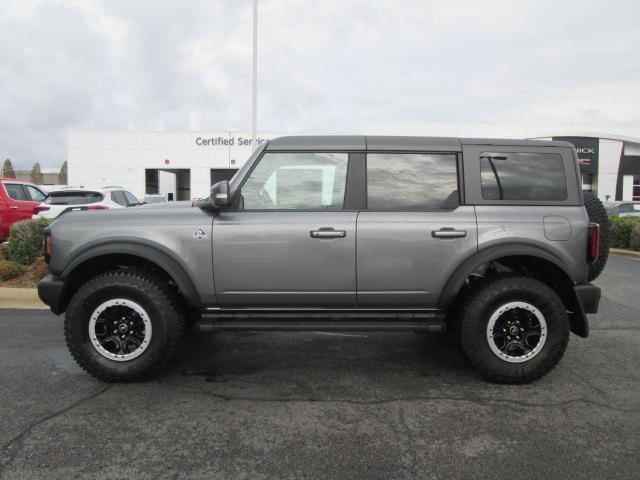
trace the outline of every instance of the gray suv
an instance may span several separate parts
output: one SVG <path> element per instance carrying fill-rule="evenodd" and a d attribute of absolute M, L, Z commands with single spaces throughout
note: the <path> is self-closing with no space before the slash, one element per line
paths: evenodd
<path fill-rule="evenodd" d="M 148 378 L 163 370 L 179 348 L 184 330 L 396 330 L 454 332 L 470 365 L 487 379 L 504 383 L 525 383 L 543 376 L 558 363 L 566 348 L 570 331 L 581 337 L 588 337 L 587 313 L 596 313 L 601 291 L 590 282 L 604 266 L 607 251 L 600 243 L 600 226 L 590 221 L 604 211 L 595 198 L 583 196 L 575 151 L 569 142 L 378 136 L 299 136 L 277 138 L 262 145 L 231 180 L 213 185 L 210 199 L 193 205 L 74 213 L 58 218 L 45 232 L 45 253 L 51 274 L 38 284 L 40 298 L 57 314 L 65 313 L 65 337 L 74 359 L 89 373 L 105 381 L 134 381 Z"/>

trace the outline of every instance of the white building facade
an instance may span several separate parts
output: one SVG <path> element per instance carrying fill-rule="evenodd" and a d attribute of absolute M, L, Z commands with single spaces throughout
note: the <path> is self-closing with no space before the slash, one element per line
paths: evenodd
<path fill-rule="evenodd" d="M 228 178 L 243 164 L 253 151 L 250 134 L 223 132 L 189 132 L 125 133 L 89 132 L 69 132 L 68 137 L 68 184 L 75 186 L 97 187 L 118 185 L 127 189 L 140 198 L 147 194 L 162 194 L 174 200 L 188 200 L 208 196 L 212 181 Z M 260 134 L 257 139 L 258 145 L 269 139 L 283 134 Z"/>

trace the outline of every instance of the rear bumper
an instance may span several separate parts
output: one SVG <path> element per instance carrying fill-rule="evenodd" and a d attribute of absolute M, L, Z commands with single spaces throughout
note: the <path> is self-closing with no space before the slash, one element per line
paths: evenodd
<path fill-rule="evenodd" d="M 52 312 L 58 315 L 64 312 L 66 308 L 65 295 L 65 289 L 66 285 L 65 280 L 62 279 L 53 275 L 48 275 L 39 281 L 37 288 L 39 297 L 43 303 L 49 306 Z"/>
<path fill-rule="evenodd" d="M 589 283 L 574 286 L 574 290 L 576 294 L 577 299 L 581 306 L 585 314 L 593 314 L 597 313 L 601 294 L 601 288 Z"/>

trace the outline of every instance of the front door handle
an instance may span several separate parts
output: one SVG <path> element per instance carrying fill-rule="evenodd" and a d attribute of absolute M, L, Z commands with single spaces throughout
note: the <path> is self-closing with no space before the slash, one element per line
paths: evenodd
<path fill-rule="evenodd" d="M 10 205 L 9 208 L 12 209 L 18 209 L 18 206 L 14 205 Z"/>
<path fill-rule="evenodd" d="M 313 238 L 325 239 L 328 238 L 342 238 L 346 237 L 346 231 L 342 230 L 336 230 L 332 228 L 321 228 L 317 230 L 311 230 L 309 235 Z"/>
<path fill-rule="evenodd" d="M 442 229 L 432 231 L 431 234 L 433 238 L 445 238 L 443 239 L 466 237 L 467 232 L 463 230 L 456 230 L 453 228 L 448 227 L 446 228 L 440 228 Z"/>

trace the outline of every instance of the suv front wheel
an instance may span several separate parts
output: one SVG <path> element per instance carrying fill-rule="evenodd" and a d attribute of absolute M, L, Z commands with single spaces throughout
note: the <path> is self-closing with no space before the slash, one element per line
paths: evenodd
<path fill-rule="evenodd" d="M 140 381 L 155 376 L 169 363 L 177 350 L 185 328 L 185 322 L 178 307 L 178 297 L 160 279 L 147 272 L 135 270 L 115 270 L 98 275 L 90 280 L 75 293 L 70 302 L 65 315 L 65 337 L 72 355 L 79 365 L 90 374 L 102 380 L 112 382 Z"/>
<path fill-rule="evenodd" d="M 530 278 L 510 275 L 491 278 L 480 281 L 467 292 L 459 321 L 462 349 L 473 368 L 486 378 L 494 382 L 517 384 L 530 382 L 541 377 L 553 369 L 563 356 L 569 337 L 569 322 L 565 306 L 556 293 L 544 283 Z"/>

